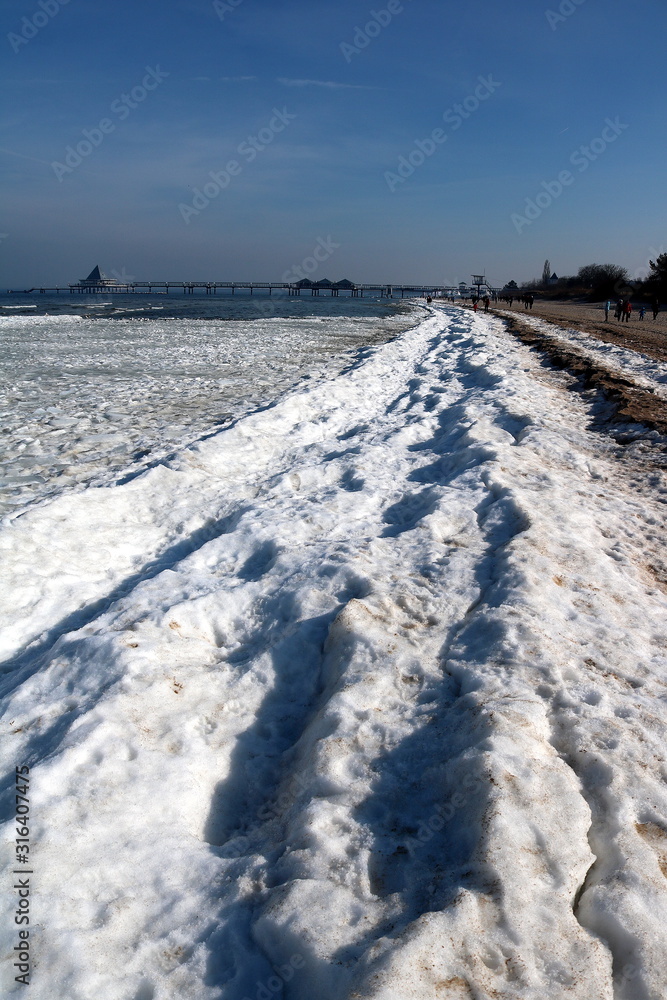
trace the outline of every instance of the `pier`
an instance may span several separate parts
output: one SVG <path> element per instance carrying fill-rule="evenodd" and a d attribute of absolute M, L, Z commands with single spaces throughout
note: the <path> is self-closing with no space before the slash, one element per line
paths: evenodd
<path fill-rule="evenodd" d="M 366 294 L 387 298 L 395 298 L 431 296 L 460 295 L 460 288 L 451 286 L 424 284 L 384 284 L 341 282 L 334 283 L 326 281 L 318 282 L 301 281 L 292 283 L 286 282 L 181 281 L 135 281 L 126 283 L 117 282 L 93 283 L 74 283 L 63 286 L 35 286 L 31 288 L 7 290 L 14 294 L 48 293 L 91 294 L 168 294 L 179 291 L 186 295 L 202 294 L 215 296 L 218 292 L 234 295 L 238 293 L 252 296 L 256 291 L 271 295 L 275 292 L 287 293 L 288 296 L 319 295 L 362 297 Z"/>
<path fill-rule="evenodd" d="M 474 285 L 480 298 L 482 287 L 492 293 L 500 290 L 491 287 L 485 276 L 473 275 L 472 286 L 461 283 L 457 286 L 407 283 L 355 283 L 346 278 L 333 282 L 326 278 L 316 281 L 306 278 L 293 282 L 185 281 L 122 281 L 108 277 L 97 264 L 87 277 L 66 286 L 35 286 L 28 289 L 8 290 L 9 294 L 53 293 L 68 292 L 72 294 L 168 294 L 179 290 L 186 295 L 194 295 L 198 292 L 207 295 L 216 295 L 218 290 L 235 295 L 237 291 L 251 295 L 262 291 L 271 296 L 274 291 L 286 292 L 288 296 L 300 296 L 309 292 L 313 297 L 324 293 L 336 297 L 345 292 L 349 297 L 363 297 L 365 293 L 385 298 L 423 297 L 466 296 L 472 294 Z"/>

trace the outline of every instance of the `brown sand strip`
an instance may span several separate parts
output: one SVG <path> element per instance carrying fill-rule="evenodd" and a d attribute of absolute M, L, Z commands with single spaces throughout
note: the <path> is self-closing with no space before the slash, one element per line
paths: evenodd
<path fill-rule="evenodd" d="M 655 396 L 651 391 L 635 384 L 630 376 L 623 376 L 604 367 L 603 363 L 589 357 L 575 346 L 562 342 L 557 342 L 548 335 L 537 331 L 523 320 L 522 314 L 503 310 L 493 311 L 506 322 L 509 330 L 523 342 L 545 353 L 556 367 L 567 370 L 583 379 L 586 388 L 596 388 L 617 406 L 616 419 L 642 423 L 663 433 L 667 433 L 667 402 Z M 552 317 L 540 316 L 550 322 Z M 664 359 L 656 358 L 656 360 L 667 360 L 667 350 Z M 631 346 L 623 340 L 624 347 Z M 641 353 L 649 353 L 643 349 Z"/>
<path fill-rule="evenodd" d="M 579 329 L 602 341 L 642 353 L 656 361 L 667 363 L 667 311 L 661 311 L 654 321 L 649 307 L 644 321 L 639 320 L 637 307 L 633 310 L 631 322 L 619 322 L 613 317 L 614 302 L 609 321 L 604 321 L 604 311 L 601 303 L 553 301 L 535 299 L 534 308 L 526 313 L 559 326 Z M 506 305 L 501 305 L 496 311 L 516 315 L 524 314 L 524 306 L 517 302 L 512 310 Z"/>

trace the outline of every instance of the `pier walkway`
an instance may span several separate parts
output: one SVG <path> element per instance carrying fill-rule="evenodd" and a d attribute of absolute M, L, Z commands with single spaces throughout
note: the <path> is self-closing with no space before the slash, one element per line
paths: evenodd
<path fill-rule="evenodd" d="M 389 298 L 400 297 L 460 295 L 459 287 L 438 285 L 392 284 L 355 284 L 347 281 L 334 283 L 326 281 L 314 282 L 305 280 L 294 283 L 282 282 L 177 281 L 141 281 L 92 284 L 75 283 L 64 286 L 36 286 L 31 288 L 8 290 L 15 293 L 31 293 L 110 294 L 133 294 L 150 293 L 169 294 L 180 290 L 185 294 L 204 294 L 208 295 L 227 292 L 233 295 L 237 292 L 252 295 L 257 291 L 272 295 L 274 291 L 287 292 L 288 296 L 298 296 L 309 293 L 313 296 L 324 294 L 338 296 L 342 293 L 354 297 L 362 297 L 366 294 Z"/>

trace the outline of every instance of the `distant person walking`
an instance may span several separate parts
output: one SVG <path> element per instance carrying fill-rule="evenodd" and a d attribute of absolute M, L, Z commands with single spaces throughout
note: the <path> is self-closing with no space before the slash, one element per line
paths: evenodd
<path fill-rule="evenodd" d="M 624 304 L 625 304 L 623 299 L 618 299 L 615 312 L 615 317 L 618 321 L 622 320 L 624 309 Z"/>
<path fill-rule="evenodd" d="M 642 322 L 643 321 L 645 316 L 646 310 L 645 306 L 642 304 L 639 311 L 639 318 Z"/>
<path fill-rule="evenodd" d="M 489 309 L 490 301 L 490 299 L 487 295 L 484 299 L 484 312 L 487 313 Z"/>
<path fill-rule="evenodd" d="M 473 302 L 473 310 L 476 314 L 478 310 L 478 304 L 477 299 L 474 299 Z"/>
<path fill-rule="evenodd" d="M 659 307 L 659 302 L 658 298 L 654 298 L 652 306 L 653 312 L 653 319 L 656 320 L 658 315 L 660 306 Z"/>
<path fill-rule="evenodd" d="M 630 321 L 632 310 L 632 305 L 630 300 L 627 300 L 624 305 L 624 319 L 627 323 Z"/>
<path fill-rule="evenodd" d="M 604 305 L 605 317 L 605 321 L 608 321 L 610 309 L 611 309 L 611 301 L 607 300 Z"/>

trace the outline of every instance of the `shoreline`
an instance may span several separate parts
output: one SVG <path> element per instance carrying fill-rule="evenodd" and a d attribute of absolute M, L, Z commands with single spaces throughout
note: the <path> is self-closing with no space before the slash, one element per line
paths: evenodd
<path fill-rule="evenodd" d="M 596 340 L 644 355 L 660 363 L 667 363 L 667 313 L 659 313 L 657 320 L 633 320 L 629 323 L 613 321 L 604 321 L 601 303 L 590 304 L 559 302 L 541 302 L 536 300 L 533 309 L 511 308 L 505 304 L 492 306 L 487 315 L 492 314 L 505 321 L 508 330 L 522 342 L 546 355 L 555 367 L 569 372 L 583 381 L 583 389 L 595 388 L 617 407 L 611 422 L 638 422 L 667 435 L 667 402 L 636 382 L 630 372 L 620 372 L 605 364 L 603 358 L 595 357 L 567 339 L 567 330 L 583 331 Z M 541 320 L 564 332 L 563 339 L 535 328 L 529 319 Z"/>
<path fill-rule="evenodd" d="M 655 360 L 667 363 L 667 312 L 660 312 L 655 322 L 649 309 L 643 321 L 639 319 L 638 311 L 633 312 L 631 321 L 627 322 L 616 321 L 611 313 L 608 321 L 604 321 L 604 311 L 602 303 L 574 303 L 560 300 L 543 302 L 536 298 L 533 309 L 525 310 L 520 300 L 511 310 L 507 304 L 497 304 L 493 311 L 498 315 L 520 316 L 524 314 L 536 317 L 559 326 L 566 325 L 581 330 L 602 341 L 643 353 Z"/>

